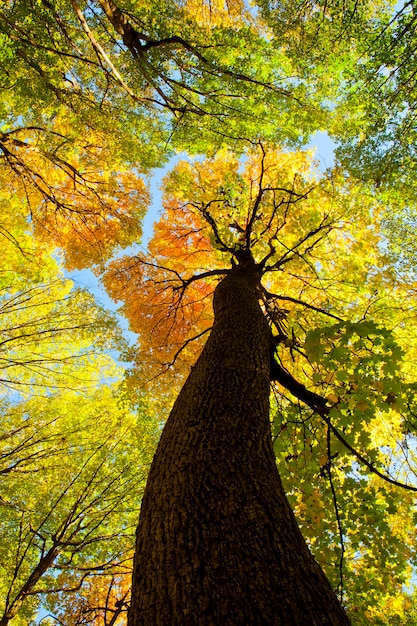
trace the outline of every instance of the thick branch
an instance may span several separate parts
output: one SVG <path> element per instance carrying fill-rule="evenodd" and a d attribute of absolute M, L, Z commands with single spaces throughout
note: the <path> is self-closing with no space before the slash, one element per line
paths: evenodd
<path fill-rule="evenodd" d="M 344 536 L 339 510 L 337 499 L 336 490 L 333 482 L 332 471 L 331 439 L 331 431 L 329 425 L 327 427 L 327 435 L 326 439 L 328 464 L 327 465 L 327 471 L 331 490 L 337 525 L 338 529 L 341 553 L 340 554 L 339 567 L 340 579 L 339 577 L 340 601 L 343 605 L 343 566 L 345 549 Z"/>
<path fill-rule="evenodd" d="M 7 606 L 4 614 L 0 622 L 0 626 L 5 625 L 14 617 L 15 617 L 22 603 L 32 590 L 44 574 L 51 566 L 53 562 L 59 553 L 59 546 L 55 542 L 47 553 L 41 557 L 38 563 L 31 572 L 26 581 L 19 591 L 15 599 Z"/>
<path fill-rule="evenodd" d="M 337 439 L 343 444 L 345 448 L 373 473 L 381 478 L 385 481 L 396 486 L 415 492 L 417 492 L 417 488 L 395 480 L 390 477 L 379 470 L 359 452 L 346 440 L 332 423 L 329 414 L 330 409 L 325 398 L 307 389 L 304 385 L 300 383 L 274 359 L 271 361 L 271 380 L 276 381 L 284 387 L 297 398 L 308 406 L 315 412 L 320 415 L 328 427 Z"/>

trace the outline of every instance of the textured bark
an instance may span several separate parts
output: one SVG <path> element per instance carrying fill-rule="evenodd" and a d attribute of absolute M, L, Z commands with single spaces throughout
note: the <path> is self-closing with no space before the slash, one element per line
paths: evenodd
<path fill-rule="evenodd" d="M 272 447 L 269 419 L 270 330 L 258 303 L 257 288 L 259 278 L 253 266 L 234 268 L 217 286 L 214 299 L 215 323 L 204 349 L 178 397 L 163 432 L 151 469 L 143 501 L 137 536 L 129 626 L 232 626 L 265 625 L 335 626 L 350 624 L 321 569 L 311 555 L 302 537 L 281 485 Z"/>

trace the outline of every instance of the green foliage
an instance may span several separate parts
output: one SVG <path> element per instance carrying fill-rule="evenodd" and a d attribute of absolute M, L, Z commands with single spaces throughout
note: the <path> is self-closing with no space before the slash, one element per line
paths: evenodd
<path fill-rule="evenodd" d="M 2 60 L 5 77 L 3 108 L 4 132 L 18 126 L 43 128 L 47 133 L 55 116 L 65 116 L 67 127 L 63 133 L 66 143 L 77 142 L 92 131 L 101 135 L 103 148 L 110 147 L 115 160 L 121 163 L 140 163 L 143 168 L 160 164 L 167 154 L 167 144 L 194 152 L 212 150 L 224 143 L 237 145 L 242 139 L 255 140 L 259 137 L 289 144 L 305 141 L 311 133 L 325 125 L 328 106 L 323 102 L 334 93 L 322 78 L 332 76 L 315 62 L 308 72 L 298 70 L 300 55 L 295 55 L 287 43 L 293 39 L 294 29 L 290 19 L 284 33 L 275 42 L 267 25 L 242 6 L 233 13 L 220 8 L 217 15 L 211 8 L 207 19 L 204 3 L 136 3 L 122 2 L 118 6 L 124 17 L 116 11 L 105 13 L 99 0 L 84 6 L 67 0 L 52 5 L 46 2 L 7 2 L 3 9 L 0 32 L 5 50 Z"/>
<path fill-rule="evenodd" d="M 141 492 L 149 459 L 149 445 L 153 446 L 153 433 L 144 408 L 135 416 L 110 387 L 102 387 L 82 394 L 71 391 L 61 391 L 47 398 L 34 397 L 16 405 L 2 404 L 1 462 L 0 471 L 2 475 L 0 530 L 2 537 L 1 559 L 2 614 L 16 610 L 24 618 L 33 615 L 40 603 L 46 601 L 56 608 L 71 602 L 65 589 L 82 589 L 98 573 L 128 577 Z M 28 586 L 29 596 L 21 592 Z"/>

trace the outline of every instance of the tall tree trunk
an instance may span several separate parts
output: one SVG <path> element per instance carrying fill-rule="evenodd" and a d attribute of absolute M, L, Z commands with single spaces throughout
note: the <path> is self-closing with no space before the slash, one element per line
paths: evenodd
<path fill-rule="evenodd" d="M 129 626 L 234 626 L 265 625 L 335 626 L 350 624 L 322 571 L 308 550 L 283 491 L 272 448 L 269 418 L 270 330 L 258 302 L 259 276 L 253 263 L 250 267 L 235 267 L 217 286 L 214 298 L 215 322 L 210 336 L 175 403 L 162 435 L 151 469 L 145 493 L 138 527 Z"/>

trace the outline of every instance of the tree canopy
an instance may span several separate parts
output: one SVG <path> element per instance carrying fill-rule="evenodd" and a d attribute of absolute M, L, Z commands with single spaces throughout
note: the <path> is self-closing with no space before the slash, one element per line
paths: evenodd
<path fill-rule="evenodd" d="M 272 371 L 270 420 L 277 463 L 286 494 L 306 541 L 355 624 L 398 624 L 412 618 L 414 569 L 416 564 L 416 356 L 415 243 L 415 7 L 410 1 L 399 7 L 383 0 L 296 2 L 179 0 L 175 2 L 125 0 L 5 0 L 0 11 L 0 190 L 2 257 L 0 267 L 1 356 L 0 527 L 2 538 L 0 624 L 28 624 L 41 605 L 50 611 L 49 624 L 124 624 L 128 607 L 134 531 L 147 470 L 164 419 L 206 341 L 213 324 L 212 297 L 216 284 L 250 253 L 262 275 L 261 308 L 273 332 L 276 370 Z M 87 290 L 74 288 L 70 271 L 91 267 L 139 339 L 128 347 L 114 315 L 99 305 Z M 149 244 L 141 249 L 142 223 L 151 203 L 149 180 L 175 154 L 180 156 L 163 181 L 163 208 Z M 305 145 L 317 130 L 325 132 L 336 142 L 336 165 L 323 173 Z"/>

